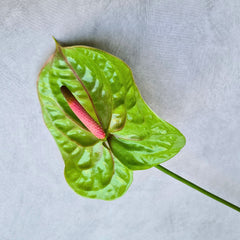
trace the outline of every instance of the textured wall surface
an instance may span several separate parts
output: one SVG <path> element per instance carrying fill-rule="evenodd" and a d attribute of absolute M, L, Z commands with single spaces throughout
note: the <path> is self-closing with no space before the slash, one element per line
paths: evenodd
<path fill-rule="evenodd" d="M 54 42 L 50 36 L 54 35 L 63 45 L 85 44 L 106 50 L 127 62 L 133 71 L 136 83 L 145 100 L 157 114 L 180 129 L 187 139 L 187 144 L 180 154 L 164 164 L 168 168 L 235 204 L 240 205 L 240 127 L 240 0 L 234 0 L 138 1 L 108 0 L 94 1 L 72 0 L 44 0 L 40 1 L 22 0 L 1 0 L 0 13 L 0 81 L 1 85 L 0 126 L 0 240 L 7 240 L 80 240 L 130 240 L 134 239 L 189 240 L 240 240 L 240 214 L 189 188 L 155 169 L 135 172 L 134 181 L 128 192 L 120 199 L 110 202 L 82 198 L 73 192 L 65 181 L 63 174 L 64 165 L 59 151 L 52 137 L 43 122 L 36 89 L 36 80 L 41 67 L 55 48 Z"/>

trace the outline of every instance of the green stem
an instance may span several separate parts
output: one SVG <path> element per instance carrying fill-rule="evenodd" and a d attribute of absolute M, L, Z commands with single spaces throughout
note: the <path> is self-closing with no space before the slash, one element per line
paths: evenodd
<path fill-rule="evenodd" d="M 239 212 L 240 212 L 240 207 L 237 206 L 215 195 L 198 186 L 191 182 L 172 172 L 164 167 L 160 165 L 159 164 L 156 168 L 170 176 L 187 185 L 211 198 L 214 199 L 219 202 Z"/>

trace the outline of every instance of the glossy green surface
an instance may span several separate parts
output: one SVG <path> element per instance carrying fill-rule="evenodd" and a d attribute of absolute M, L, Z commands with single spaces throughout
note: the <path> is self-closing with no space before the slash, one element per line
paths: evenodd
<path fill-rule="evenodd" d="M 126 192 L 132 181 L 132 170 L 146 169 L 159 164 L 169 159 L 178 153 L 185 143 L 185 138 L 176 128 L 162 120 L 153 113 L 143 100 L 134 82 L 130 68 L 121 60 L 107 53 L 100 50 L 84 46 L 67 47 L 63 48 L 57 45 L 56 51 L 43 68 L 39 76 L 38 87 L 39 97 L 45 122 L 59 147 L 65 163 L 65 177 L 69 185 L 79 194 L 86 197 L 110 200 L 117 198 Z M 96 121 L 101 125 L 108 137 L 103 141 L 98 139 L 82 124 L 69 107 L 60 90 L 63 85 L 67 87 L 92 117 Z"/>

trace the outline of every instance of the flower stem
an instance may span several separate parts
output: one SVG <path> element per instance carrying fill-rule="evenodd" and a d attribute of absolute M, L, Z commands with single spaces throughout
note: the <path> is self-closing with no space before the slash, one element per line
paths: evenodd
<path fill-rule="evenodd" d="M 191 182 L 176 174 L 172 172 L 164 167 L 160 165 L 159 164 L 156 168 L 170 176 L 187 185 L 200 192 L 213 199 L 214 199 L 219 202 L 239 212 L 240 212 L 240 207 L 237 206 L 215 195 L 198 186 Z"/>

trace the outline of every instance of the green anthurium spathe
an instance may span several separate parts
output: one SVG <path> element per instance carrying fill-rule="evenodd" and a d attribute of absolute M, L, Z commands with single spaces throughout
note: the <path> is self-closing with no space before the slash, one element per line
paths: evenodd
<path fill-rule="evenodd" d="M 171 158 L 178 153 L 185 144 L 185 138 L 177 129 L 157 116 L 147 105 L 142 98 L 134 82 L 131 70 L 122 60 L 101 50 L 85 46 L 62 47 L 57 43 L 55 52 L 49 59 L 39 74 L 38 87 L 38 92 L 45 123 L 53 136 L 60 150 L 65 163 L 65 178 L 74 191 L 85 197 L 107 200 L 112 200 L 119 197 L 125 193 L 131 184 L 133 170 L 147 169 L 157 165 Z M 72 94 L 73 102 L 83 108 L 88 120 L 84 123 L 76 112 L 68 100 L 68 95 L 64 96 L 63 87 Z M 90 131 L 87 123 L 89 119 L 99 127 L 103 134 L 102 138 Z"/>

